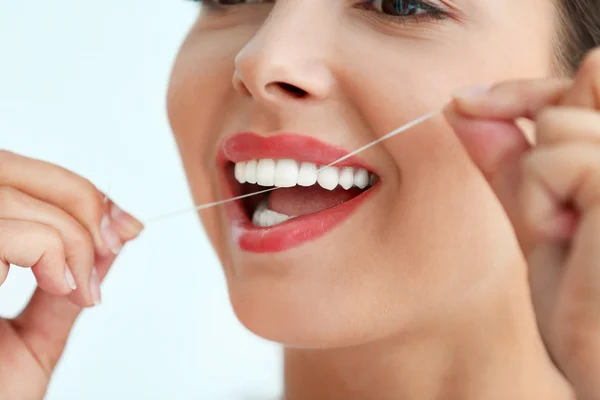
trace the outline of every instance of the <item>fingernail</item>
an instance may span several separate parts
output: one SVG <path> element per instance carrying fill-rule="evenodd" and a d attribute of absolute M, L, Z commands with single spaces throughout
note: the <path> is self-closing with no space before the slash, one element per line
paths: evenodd
<path fill-rule="evenodd" d="M 101 296 L 100 285 L 98 276 L 96 268 L 93 268 L 91 275 L 90 284 L 90 290 L 94 305 L 99 305 L 101 302 Z"/>
<path fill-rule="evenodd" d="M 111 225 L 110 217 L 108 215 L 104 215 L 102 218 L 100 227 L 102 238 L 105 244 L 110 250 L 113 254 L 117 255 L 121 249 L 122 245 L 119 235 Z"/>
<path fill-rule="evenodd" d="M 129 214 L 120 209 L 117 205 L 113 203 L 110 209 L 110 215 L 112 219 L 130 235 L 135 237 L 142 231 L 144 227 L 142 223 Z"/>
<path fill-rule="evenodd" d="M 72 274 L 69 267 L 67 266 L 65 266 L 65 278 L 67 283 L 71 290 L 75 290 L 77 287 L 76 283 Z"/>
<path fill-rule="evenodd" d="M 454 93 L 452 97 L 457 98 L 463 99 L 483 97 L 489 93 L 492 87 L 491 85 L 482 85 L 480 86 L 476 86 L 460 90 Z"/>

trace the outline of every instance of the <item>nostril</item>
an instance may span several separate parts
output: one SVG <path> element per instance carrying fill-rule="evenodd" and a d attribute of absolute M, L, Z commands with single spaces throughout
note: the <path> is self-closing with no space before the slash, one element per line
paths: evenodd
<path fill-rule="evenodd" d="M 277 83 L 272 83 L 278 86 L 281 90 L 290 95 L 296 98 L 300 99 L 306 97 L 308 94 L 308 92 L 294 85 L 283 82 L 275 82 Z"/>

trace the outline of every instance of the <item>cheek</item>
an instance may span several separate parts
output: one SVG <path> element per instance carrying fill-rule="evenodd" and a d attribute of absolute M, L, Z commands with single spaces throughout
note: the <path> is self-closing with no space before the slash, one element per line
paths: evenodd
<path fill-rule="evenodd" d="M 167 106 L 169 120 L 183 163 L 195 204 L 210 202 L 217 198 L 219 187 L 214 171 L 220 133 L 223 129 L 222 125 L 226 119 L 222 116 L 225 111 L 222 106 L 233 93 L 231 81 L 233 73 L 233 60 L 236 53 L 231 46 L 225 46 L 223 41 L 220 45 L 215 45 L 216 38 L 211 38 L 209 34 L 192 31 L 182 46 L 174 65 L 168 89 Z M 223 239 L 224 235 L 218 208 L 202 211 L 200 216 L 209 238 L 219 255 L 223 256 Z"/>
<path fill-rule="evenodd" d="M 172 129 L 185 162 L 189 152 L 193 152 L 195 158 L 201 156 L 201 160 L 213 160 L 219 138 L 218 135 L 223 121 L 222 112 L 219 106 L 223 104 L 232 91 L 233 60 L 235 56 L 235 52 L 231 50 L 225 51 L 228 46 L 215 46 L 211 37 L 201 37 L 198 33 L 192 32 L 185 41 L 175 62 L 169 86 L 167 102 L 168 114 Z"/>

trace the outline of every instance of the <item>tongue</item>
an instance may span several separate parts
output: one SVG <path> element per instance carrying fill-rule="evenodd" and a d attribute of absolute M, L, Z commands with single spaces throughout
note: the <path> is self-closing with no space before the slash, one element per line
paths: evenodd
<path fill-rule="evenodd" d="M 273 211 L 291 216 L 300 216 L 315 213 L 338 205 L 359 195 L 363 190 L 355 188 L 348 190 L 339 187 L 331 191 L 324 189 L 317 185 L 307 187 L 297 186 L 290 188 L 282 188 L 274 191 L 270 194 L 268 202 L 268 208 Z"/>

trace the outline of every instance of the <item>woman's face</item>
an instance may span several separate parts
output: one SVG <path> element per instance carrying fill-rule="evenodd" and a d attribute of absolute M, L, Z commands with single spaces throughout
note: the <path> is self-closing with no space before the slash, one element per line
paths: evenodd
<path fill-rule="evenodd" d="M 242 323 L 259 335 L 291 346 L 314 347 L 358 344 L 394 335 L 432 320 L 439 313 L 462 304 L 476 286 L 495 277 L 511 263 L 520 263 L 518 247 L 500 205 L 442 117 L 436 118 L 345 161 L 355 174 L 362 167 L 377 177 L 372 187 L 344 189 L 341 184 L 363 186 L 362 177 L 353 177 L 348 169 L 328 170 L 314 183 L 314 165 L 323 165 L 444 104 L 457 89 L 509 79 L 541 77 L 551 74 L 552 40 L 555 27 L 553 5 L 547 0 L 429 0 L 312 0 L 242 1 L 207 0 L 181 49 L 173 71 L 168 100 L 169 116 L 196 203 L 206 203 L 262 188 L 240 183 L 234 178 L 236 162 L 239 181 L 258 179 L 263 185 L 296 186 L 275 191 L 255 201 L 246 201 L 201 211 L 200 216 L 223 265 L 233 306 Z M 296 217 L 270 227 L 256 226 L 276 223 L 281 214 Z M 252 159 L 260 160 L 257 179 L 252 171 Z M 323 188 L 339 183 L 335 190 Z"/>

